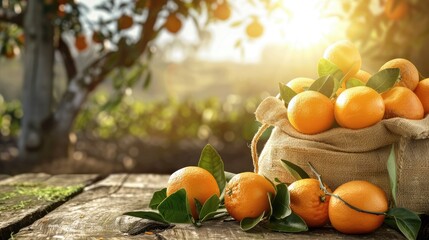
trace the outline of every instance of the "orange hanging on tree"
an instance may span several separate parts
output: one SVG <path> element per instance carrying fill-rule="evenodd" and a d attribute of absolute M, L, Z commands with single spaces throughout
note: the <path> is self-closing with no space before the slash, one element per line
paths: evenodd
<path fill-rule="evenodd" d="M 182 27 L 182 23 L 180 19 L 179 18 L 176 13 L 171 13 L 167 18 L 165 24 L 165 28 L 171 33 L 177 33 Z"/>
<path fill-rule="evenodd" d="M 408 14 L 409 10 L 409 3 L 405 0 L 387 0 L 384 6 L 384 10 L 386 17 L 392 20 L 399 20 L 404 18 Z"/>
<path fill-rule="evenodd" d="M 80 34 L 75 37 L 75 45 L 76 49 L 80 52 L 85 50 L 88 46 L 87 43 L 86 36 L 82 34 Z"/>
<path fill-rule="evenodd" d="M 124 14 L 119 18 L 117 22 L 118 28 L 120 30 L 124 30 L 132 27 L 132 26 L 134 22 L 133 18 L 131 16 Z"/>
<path fill-rule="evenodd" d="M 246 33 L 249 37 L 254 38 L 258 38 L 262 35 L 264 31 L 264 27 L 263 26 L 259 21 L 259 20 L 255 18 L 246 28 Z"/>

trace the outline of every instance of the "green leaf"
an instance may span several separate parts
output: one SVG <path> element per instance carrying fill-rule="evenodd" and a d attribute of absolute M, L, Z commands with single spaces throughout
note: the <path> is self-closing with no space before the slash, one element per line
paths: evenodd
<path fill-rule="evenodd" d="M 310 177 L 302 168 L 297 165 L 296 165 L 291 162 L 282 159 L 282 166 L 286 168 L 295 179 L 298 180 L 307 178 L 311 178 Z"/>
<path fill-rule="evenodd" d="M 211 173 L 214 177 L 215 178 L 219 188 L 220 192 L 222 192 L 225 187 L 226 183 L 224 169 L 224 164 L 220 156 L 216 150 L 209 144 L 208 144 L 203 148 L 198 164 L 198 166 L 205 169 Z"/>
<path fill-rule="evenodd" d="M 294 213 L 292 212 L 288 217 L 281 219 L 271 218 L 264 226 L 269 229 L 273 231 L 294 233 L 299 232 L 308 231 L 308 228 L 304 220 L 300 217 Z"/>
<path fill-rule="evenodd" d="M 334 78 L 330 75 L 329 75 L 318 78 L 311 86 L 310 86 L 308 90 L 316 91 L 321 93 L 329 98 L 332 96 L 334 92 L 335 82 Z"/>
<path fill-rule="evenodd" d="M 391 190 L 392 197 L 394 206 L 396 207 L 397 199 L 396 201 L 397 191 L 397 181 L 396 164 L 396 160 L 394 146 L 393 144 L 388 158 L 387 164 L 387 168 Z"/>
<path fill-rule="evenodd" d="M 143 89 L 147 89 L 150 84 L 152 79 L 152 75 L 151 71 L 148 71 L 145 78 L 144 77 L 143 85 Z"/>
<path fill-rule="evenodd" d="M 187 197 L 185 189 L 181 189 L 176 192 L 172 194 L 159 204 L 158 210 L 165 220 L 169 222 L 178 223 L 190 223 L 192 217 L 190 211 L 189 203 Z"/>
<path fill-rule="evenodd" d="M 230 27 L 237 27 L 241 25 L 242 25 L 243 21 L 244 20 L 237 20 L 239 21 L 235 21 L 230 24 Z"/>
<path fill-rule="evenodd" d="M 198 216 L 200 213 L 202 208 L 202 204 L 198 199 L 194 198 L 194 201 L 196 209 Z"/>
<path fill-rule="evenodd" d="M 407 239 L 412 240 L 416 239 L 421 225 L 421 220 L 417 214 L 407 209 L 403 208 L 391 208 L 387 213 L 387 218 L 385 219 L 385 223 L 392 227 L 399 229 L 401 232 Z"/>
<path fill-rule="evenodd" d="M 365 84 L 361 81 L 357 79 L 353 78 L 352 78 L 348 80 L 347 80 L 346 84 L 346 88 L 350 88 L 358 86 L 365 86 Z"/>
<path fill-rule="evenodd" d="M 297 93 L 295 92 L 289 87 L 285 84 L 283 83 L 279 83 L 279 87 L 280 95 L 282 99 L 283 100 L 286 107 L 288 107 L 287 106 L 293 97 L 297 95 Z"/>
<path fill-rule="evenodd" d="M 204 204 L 202 207 L 200 212 L 199 213 L 199 219 L 205 219 L 207 215 L 213 212 L 216 212 L 219 207 L 220 202 L 219 197 L 215 194 L 209 198 Z"/>
<path fill-rule="evenodd" d="M 240 221 L 240 227 L 243 231 L 247 231 L 253 228 L 260 222 L 261 222 L 265 214 L 265 212 L 264 211 L 261 215 L 255 218 L 245 218 Z"/>
<path fill-rule="evenodd" d="M 366 84 L 366 86 L 373 88 L 375 90 L 380 93 L 384 92 L 388 90 L 392 87 L 393 87 L 395 83 L 399 80 L 400 72 L 399 68 L 389 68 L 382 70 L 375 74 L 371 77 L 370 78 Z"/>
<path fill-rule="evenodd" d="M 286 185 L 287 184 L 282 183 L 277 185 L 276 186 L 277 191 L 273 201 L 273 211 L 272 216 L 277 219 L 282 219 L 288 216 L 292 213 L 290 207 L 290 197 L 288 189 Z"/>
<path fill-rule="evenodd" d="M 225 177 L 227 182 L 228 182 L 237 174 L 233 173 L 230 172 L 226 171 L 225 171 Z"/>
<path fill-rule="evenodd" d="M 166 192 L 166 188 L 164 188 L 160 190 L 155 192 L 152 197 L 151 202 L 150 200 L 149 206 L 150 208 L 156 210 L 158 206 L 167 196 Z"/>
<path fill-rule="evenodd" d="M 318 73 L 319 77 L 323 77 L 325 76 L 337 74 L 340 70 L 341 73 L 341 71 L 337 65 L 326 59 L 323 58 L 319 60 L 318 67 Z"/>
<path fill-rule="evenodd" d="M 201 218 L 201 222 L 202 222 L 213 219 L 221 217 L 229 216 L 228 212 L 227 211 L 225 208 L 220 208 L 216 210 L 216 211 L 208 213 L 202 220 Z"/>
<path fill-rule="evenodd" d="M 122 215 L 126 215 L 140 218 L 147 219 L 164 223 L 168 223 L 158 212 L 150 211 L 134 211 L 130 212 L 127 212 Z"/>

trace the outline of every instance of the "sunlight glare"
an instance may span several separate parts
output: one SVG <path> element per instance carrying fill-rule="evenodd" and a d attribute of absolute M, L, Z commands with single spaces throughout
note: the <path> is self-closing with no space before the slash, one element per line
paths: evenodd
<path fill-rule="evenodd" d="M 291 1 L 283 0 L 282 2 L 284 7 L 290 11 L 290 17 L 285 21 L 285 25 L 281 27 L 285 34 L 286 42 L 292 47 L 298 49 L 305 49 L 314 47 L 316 45 L 320 45 L 329 35 L 335 34 L 335 30 L 339 24 L 338 20 L 324 16 L 322 16 L 322 12 L 326 6 L 322 6 L 325 1 L 312 0 L 298 1 Z"/>

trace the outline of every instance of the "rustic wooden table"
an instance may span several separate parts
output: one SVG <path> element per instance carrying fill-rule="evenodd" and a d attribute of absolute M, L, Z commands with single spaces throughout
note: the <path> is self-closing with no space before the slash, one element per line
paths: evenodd
<path fill-rule="evenodd" d="M 24 174 L 11 177 L 0 175 L 0 239 L 147 239 L 283 239 L 287 238 L 296 239 L 404 239 L 400 233 L 386 227 L 382 227 L 374 233 L 366 235 L 343 235 L 328 227 L 312 230 L 306 233 L 290 234 L 271 232 L 262 228 L 257 228 L 247 232 L 241 231 L 236 221 L 223 222 L 217 221 L 206 222 L 202 227 L 197 228 L 190 224 L 179 224 L 165 231 L 146 233 L 132 236 L 122 232 L 141 219 L 120 215 L 127 211 L 147 208 L 153 192 L 166 186 L 168 175 L 138 174 L 115 174 L 107 176 L 74 174 L 70 175 Z"/>

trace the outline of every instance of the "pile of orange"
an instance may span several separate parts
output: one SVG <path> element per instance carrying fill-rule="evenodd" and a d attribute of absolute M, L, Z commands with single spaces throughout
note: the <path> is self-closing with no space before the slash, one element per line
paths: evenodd
<path fill-rule="evenodd" d="M 341 127 L 352 129 L 362 129 L 373 125 L 384 119 L 398 117 L 416 120 L 422 119 L 429 111 L 429 78 L 420 80 L 418 71 L 414 64 L 408 60 L 400 58 L 390 60 L 380 67 L 379 71 L 390 68 L 399 68 L 399 80 L 392 88 L 380 93 L 365 84 L 371 79 L 371 74 L 361 69 L 362 61 L 360 54 L 356 46 L 349 41 L 339 41 L 329 46 L 325 51 L 323 57 L 342 71 L 343 75 L 342 83 L 336 93 L 329 97 L 315 91 L 307 90 L 315 80 L 307 78 L 296 78 L 285 84 L 296 93 L 287 106 L 287 114 L 289 122 L 298 131 L 305 134 L 315 134 L 323 132 L 333 127 L 335 122 Z M 348 84 L 348 81 L 360 82 L 358 85 Z"/>
<path fill-rule="evenodd" d="M 350 181 L 340 186 L 332 193 L 326 185 L 325 187 L 328 192 L 333 194 L 331 196 L 325 193 L 321 188 L 318 180 L 309 178 L 299 180 L 294 182 L 288 187 L 290 195 L 290 208 L 305 221 L 308 227 L 321 227 L 329 223 L 337 230 L 343 233 L 350 234 L 361 234 L 373 232 L 381 226 L 385 218 L 384 214 L 388 209 L 388 200 L 385 192 L 379 187 L 367 181 Z M 359 211 L 352 208 L 347 205 L 342 200 L 359 209 Z"/>

